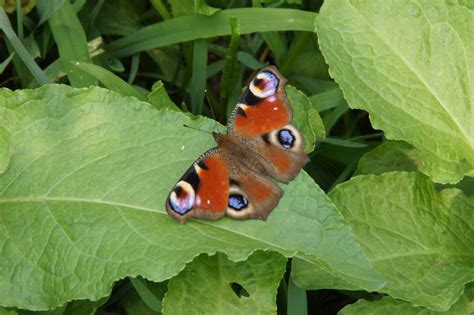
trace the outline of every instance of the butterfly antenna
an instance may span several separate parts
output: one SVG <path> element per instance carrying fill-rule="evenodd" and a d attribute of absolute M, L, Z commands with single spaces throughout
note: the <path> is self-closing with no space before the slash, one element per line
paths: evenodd
<path fill-rule="evenodd" d="M 183 127 L 189 128 L 194 130 L 210 134 L 212 135 L 212 132 L 211 132 L 197 128 L 184 124 L 183 123 Z"/>
<path fill-rule="evenodd" d="M 205 89 L 205 93 L 207 102 L 209 106 L 210 110 L 211 111 L 214 122 L 214 126 L 213 130 L 216 130 L 217 128 L 217 117 L 215 113 L 211 102 L 208 94 L 207 89 Z"/>

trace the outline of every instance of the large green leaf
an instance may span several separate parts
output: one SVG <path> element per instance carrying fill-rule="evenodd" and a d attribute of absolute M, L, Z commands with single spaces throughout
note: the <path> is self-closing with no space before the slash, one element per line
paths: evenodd
<path fill-rule="evenodd" d="M 0 126 L 0 174 L 4 173 L 8 167 L 9 165 L 11 154 L 10 148 L 11 136 L 10 132 L 6 129 L 4 127 Z"/>
<path fill-rule="evenodd" d="M 386 141 L 374 149 L 366 153 L 360 160 L 355 175 L 366 175 L 371 174 L 378 175 L 392 171 L 422 171 L 424 167 L 423 163 L 422 163 L 419 150 L 407 143 L 402 141 Z M 465 176 L 462 181 L 454 185 L 450 184 L 440 185 L 437 186 L 446 188 L 451 187 L 459 188 L 467 195 L 474 195 L 474 177 Z"/>
<path fill-rule="evenodd" d="M 170 280 L 168 292 L 163 302 L 163 313 L 168 314 L 276 314 L 275 298 L 278 286 L 286 268 L 286 259 L 277 253 L 257 252 L 243 262 L 233 262 L 227 259 L 225 255 L 219 254 L 211 257 L 203 255 L 198 257 L 177 276 Z"/>
<path fill-rule="evenodd" d="M 466 174 L 474 175 L 474 57 L 474 11 L 472 5 L 444 0 L 422 2 L 414 0 L 400 1 L 367 1 L 327 0 L 324 4 L 317 19 L 317 28 L 321 49 L 330 67 L 330 73 L 340 85 L 351 107 L 367 110 L 374 127 L 385 131 L 387 138 L 407 141 L 420 150 L 425 166 L 423 171 L 435 181 L 443 183 L 459 181 Z"/>
<path fill-rule="evenodd" d="M 409 303 L 389 297 L 385 297 L 380 300 L 371 302 L 364 300 L 360 300 L 356 303 L 347 306 L 338 313 L 341 315 L 359 314 L 363 315 L 390 314 L 419 315 L 451 315 L 474 314 L 474 285 L 468 285 L 464 293 L 460 298 L 448 311 L 444 312 L 431 311 L 425 308 L 419 306 L 415 306 Z"/>
<path fill-rule="evenodd" d="M 195 220 L 182 226 L 167 215 L 164 206 L 166 195 L 181 175 L 202 152 L 215 145 L 209 134 L 182 127 L 183 123 L 205 131 L 217 126 L 213 120 L 192 117 L 176 111 L 157 110 L 149 104 L 99 88 L 74 89 L 59 84 L 32 90 L 0 90 L 0 126 L 10 130 L 10 164 L 6 172 L 0 176 L 0 293 L 2 305 L 33 309 L 52 308 L 72 299 L 97 299 L 109 294 L 112 282 L 123 277 L 141 275 L 151 280 L 160 282 L 176 275 L 188 262 L 201 253 L 224 252 L 231 260 L 243 260 L 256 250 L 272 250 L 312 262 L 324 270 L 371 291 L 383 285 L 379 275 L 375 273 L 356 241 L 351 230 L 330 200 L 307 174 L 302 174 L 284 188 L 286 193 L 266 222 L 255 220 L 241 222 L 226 218 L 215 221 Z"/>
<path fill-rule="evenodd" d="M 457 300 L 462 293 L 465 284 L 474 281 L 474 196 L 467 197 L 459 189 L 446 189 L 438 192 L 431 181 L 421 173 L 391 172 L 379 176 L 367 175 L 358 176 L 349 181 L 337 186 L 329 195 L 352 227 L 360 244 L 374 266 L 375 270 L 385 277 L 387 284 L 381 291 L 398 298 L 436 310 L 446 310 Z"/>

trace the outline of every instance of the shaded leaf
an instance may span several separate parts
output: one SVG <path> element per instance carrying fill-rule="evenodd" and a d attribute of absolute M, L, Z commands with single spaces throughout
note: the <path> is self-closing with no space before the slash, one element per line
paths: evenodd
<path fill-rule="evenodd" d="M 198 257 L 177 276 L 171 279 L 168 286 L 169 290 L 163 302 L 163 310 L 165 314 L 276 314 L 275 298 L 278 286 L 286 268 L 286 260 L 281 254 L 260 251 L 251 255 L 246 261 L 234 262 L 221 253 L 211 257 L 203 255 Z"/>
<path fill-rule="evenodd" d="M 393 314 L 416 315 L 449 315 L 474 314 L 474 285 L 471 284 L 467 286 L 464 293 L 456 303 L 446 312 L 442 312 L 432 311 L 422 307 L 416 306 L 404 301 L 394 299 L 390 297 L 385 297 L 380 300 L 371 302 L 364 300 L 360 300 L 356 303 L 347 306 L 338 313 L 339 315 L 361 314 L 365 315 L 380 314 Z"/>

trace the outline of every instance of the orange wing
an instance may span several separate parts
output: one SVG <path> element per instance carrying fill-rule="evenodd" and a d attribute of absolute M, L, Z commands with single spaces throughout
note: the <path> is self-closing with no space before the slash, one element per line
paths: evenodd
<path fill-rule="evenodd" d="M 218 154 L 218 150 L 214 148 L 203 154 L 188 170 L 181 178 L 175 186 L 169 195 L 166 202 L 166 208 L 168 213 L 182 223 L 184 223 L 191 217 L 199 217 L 215 219 L 224 216 L 227 208 L 229 193 L 229 169 L 224 159 Z"/>

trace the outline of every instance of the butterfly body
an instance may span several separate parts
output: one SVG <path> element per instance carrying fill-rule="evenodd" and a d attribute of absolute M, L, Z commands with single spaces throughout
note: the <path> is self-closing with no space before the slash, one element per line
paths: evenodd
<path fill-rule="evenodd" d="M 259 71 L 241 97 L 229 121 L 227 134 L 212 133 L 218 146 L 209 150 L 199 157 L 177 183 L 169 195 L 166 202 L 167 212 L 183 224 L 190 218 L 202 218 L 215 219 L 226 215 L 238 219 L 266 219 L 268 215 L 277 204 L 283 193 L 271 178 L 287 183 L 297 175 L 301 169 L 309 160 L 304 150 L 304 142 L 302 134 L 291 124 L 292 112 L 283 87 L 286 81 L 275 67 L 268 67 Z"/>

